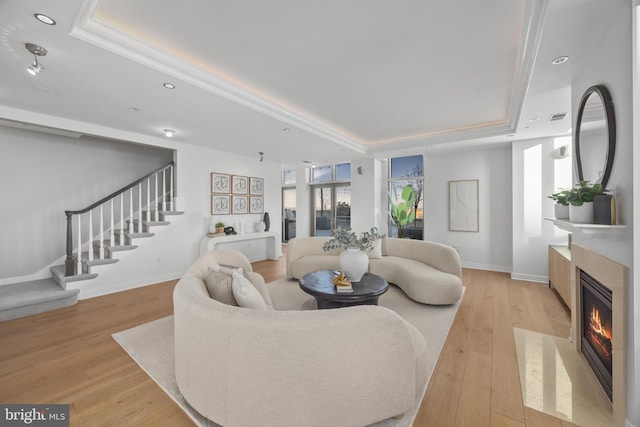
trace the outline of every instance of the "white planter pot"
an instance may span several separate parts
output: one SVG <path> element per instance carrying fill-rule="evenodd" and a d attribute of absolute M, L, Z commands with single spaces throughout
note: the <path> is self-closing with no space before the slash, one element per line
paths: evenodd
<path fill-rule="evenodd" d="M 559 204 L 555 204 L 554 207 L 554 215 L 556 219 L 569 219 L 570 215 L 570 210 L 569 206 L 567 206 Z"/>
<path fill-rule="evenodd" d="M 569 218 L 571 223 L 581 223 L 592 224 L 594 220 L 593 202 L 586 202 L 579 206 L 570 205 L 570 213 Z"/>
<path fill-rule="evenodd" d="M 338 259 L 338 263 L 341 270 L 350 281 L 355 282 L 359 282 L 368 269 L 369 259 L 366 253 L 356 248 L 349 248 L 340 253 Z"/>

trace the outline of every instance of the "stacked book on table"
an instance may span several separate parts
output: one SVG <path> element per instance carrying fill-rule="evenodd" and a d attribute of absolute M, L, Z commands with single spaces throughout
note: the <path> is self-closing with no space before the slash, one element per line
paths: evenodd
<path fill-rule="evenodd" d="M 339 272 L 339 275 L 334 278 L 332 282 L 335 286 L 336 292 L 341 293 L 348 293 L 353 292 L 352 284 L 345 276 L 343 272 Z"/>

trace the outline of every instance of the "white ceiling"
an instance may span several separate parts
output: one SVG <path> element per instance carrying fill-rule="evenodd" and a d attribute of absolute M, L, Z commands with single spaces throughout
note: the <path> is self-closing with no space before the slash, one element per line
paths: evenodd
<path fill-rule="evenodd" d="M 609 21 L 605 2 L 597 0 L 455 0 L 396 2 L 368 0 L 310 2 L 286 1 L 142 0 L 68 0 L 64 1 L 24 0 L 0 2 L 0 105 L 160 138 L 163 128 L 175 129 L 178 141 L 251 155 L 264 151 L 266 159 L 290 164 L 308 160 L 319 163 L 395 153 L 409 153 L 429 147 L 436 151 L 565 134 L 571 127 L 571 117 L 549 123 L 550 115 L 570 111 L 571 81 L 589 61 L 589 45 L 602 36 Z M 34 59 L 23 46 L 28 42 L 45 46 L 49 54 L 39 59 L 46 69 L 34 78 L 24 70 Z M 58 22 L 54 27 L 35 20 L 34 13 L 45 13 Z M 550 61 L 563 54 L 571 57 L 567 63 L 555 66 Z M 165 81 L 177 85 L 173 90 L 163 88 Z"/>

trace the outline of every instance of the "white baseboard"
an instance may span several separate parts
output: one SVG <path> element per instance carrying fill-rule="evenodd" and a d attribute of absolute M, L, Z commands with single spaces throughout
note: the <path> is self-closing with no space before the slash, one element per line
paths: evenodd
<path fill-rule="evenodd" d="M 543 276 L 526 274 L 515 273 L 511 273 L 511 278 L 514 280 L 526 281 L 549 284 L 549 280 L 547 276 Z"/>
<path fill-rule="evenodd" d="M 151 285 L 171 280 L 179 279 L 183 274 L 183 272 L 176 272 L 132 281 L 128 282 L 96 287 L 92 281 L 80 282 L 72 282 L 68 283 L 67 289 L 71 289 L 76 288 L 80 290 L 78 297 L 79 300 L 88 299 L 105 295 L 137 288 Z M 88 287 L 88 289 L 83 289 L 83 287 Z"/>
<path fill-rule="evenodd" d="M 462 267 L 465 268 L 483 270 L 500 272 L 509 273 L 511 272 L 511 267 L 493 265 L 481 264 L 462 261 Z"/>

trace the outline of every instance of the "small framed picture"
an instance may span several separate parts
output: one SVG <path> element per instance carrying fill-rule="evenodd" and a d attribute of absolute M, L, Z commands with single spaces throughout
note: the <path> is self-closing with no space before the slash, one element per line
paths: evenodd
<path fill-rule="evenodd" d="M 213 194 L 215 195 L 211 195 L 211 215 L 225 215 L 230 214 L 230 195 L 217 195 Z"/>
<path fill-rule="evenodd" d="M 212 172 L 211 175 L 211 193 L 220 194 L 230 194 L 230 175 Z"/>
<path fill-rule="evenodd" d="M 249 194 L 253 196 L 262 196 L 264 193 L 264 179 L 262 178 L 250 177 L 249 182 L 250 193 Z"/>
<path fill-rule="evenodd" d="M 250 199 L 250 213 L 254 214 L 255 213 L 263 213 L 264 211 L 264 197 L 260 196 L 251 196 Z"/>
<path fill-rule="evenodd" d="M 231 194 L 248 194 L 248 177 L 242 176 L 233 175 L 231 183 L 232 189 Z"/>
<path fill-rule="evenodd" d="M 248 214 L 248 196 L 233 195 L 231 200 L 232 210 L 232 214 Z"/>

